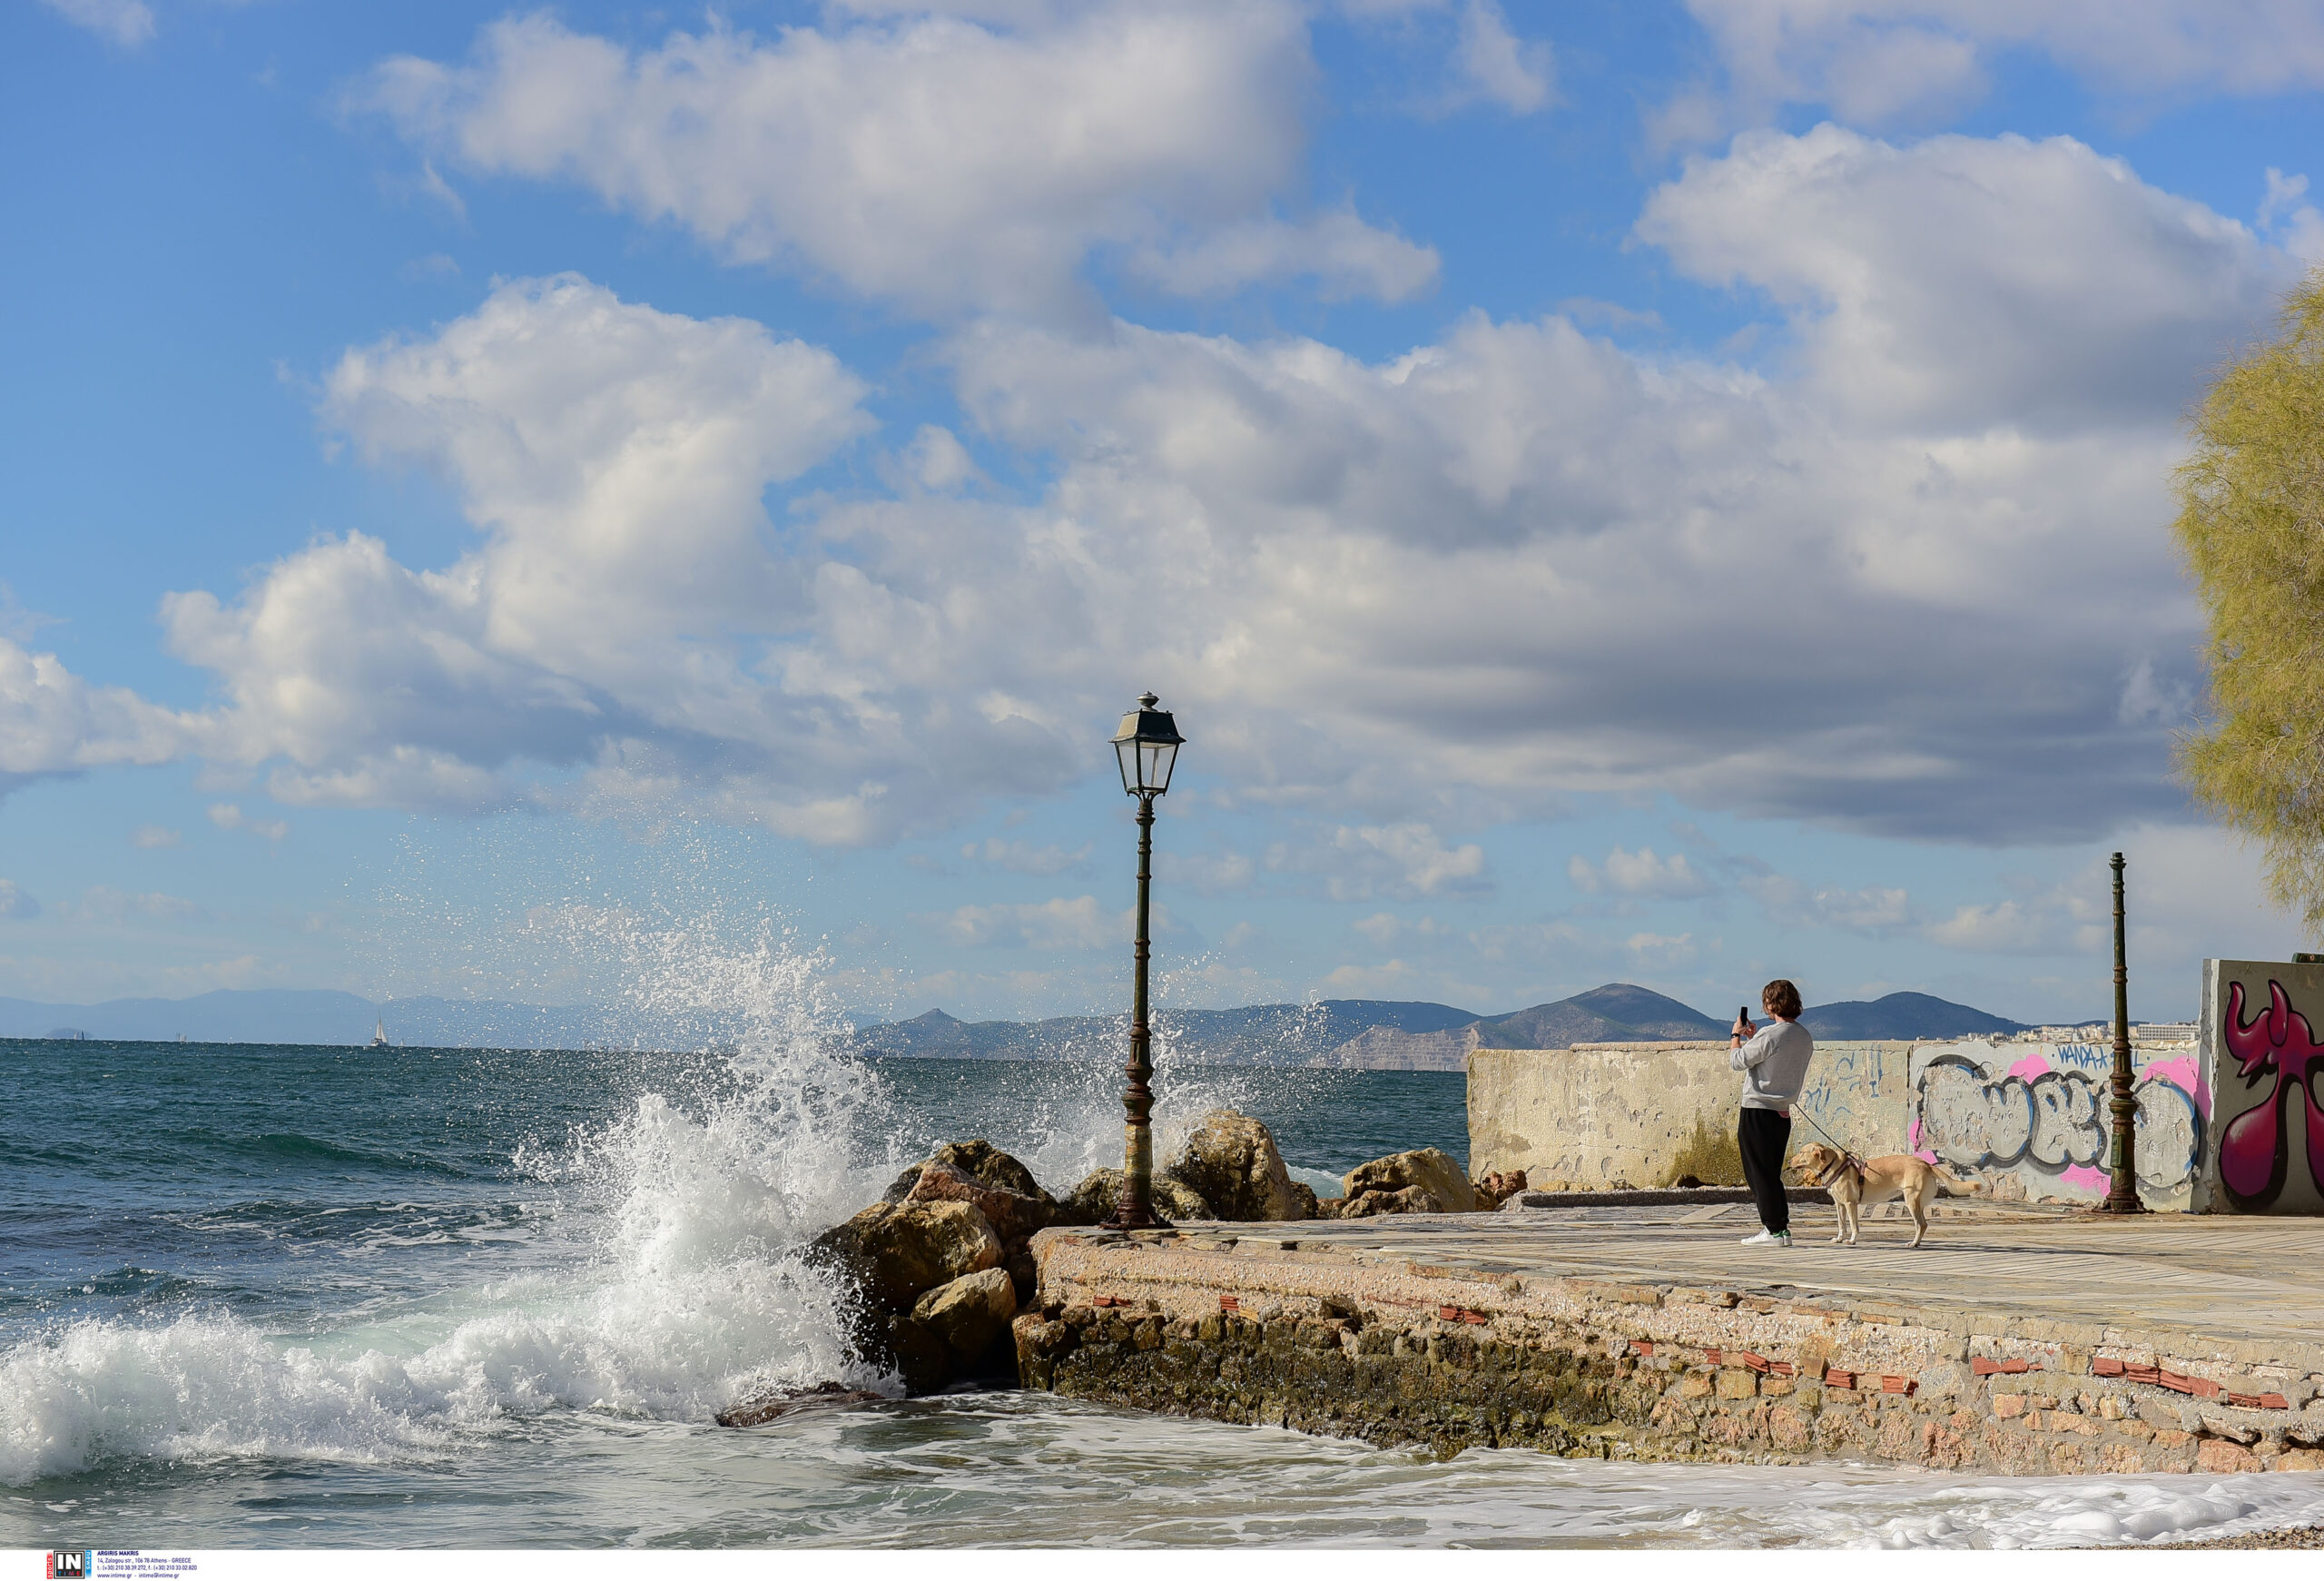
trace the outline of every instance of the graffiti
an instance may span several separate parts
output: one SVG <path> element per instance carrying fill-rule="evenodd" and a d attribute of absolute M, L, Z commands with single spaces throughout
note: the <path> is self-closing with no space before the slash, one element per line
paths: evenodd
<path fill-rule="evenodd" d="M 2246 994 L 2241 982 L 2232 983 L 2219 1031 L 2225 1053 L 2235 1062 L 2231 1072 L 2221 1059 L 2213 1086 L 2220 1091 L 2230 1076 L 2240 1078 L 2247 1093 L 2255 1092 L 2262 1081 L 2273 1076 L 2272 1089 L 2221 1127 L 2219 1146 L 2219 1180 L 2236 1208 L 2262 1210 L 2273 1206 L 2285 1191 L 2292 1149 L 2289 1132 L 2296 1122 L 2301 1132 L 2310 1181 L 2324 1183 L 2324 1105 L 2319 1104 L 2318 1087 L 2324 1078 L 2324 1044 L 2319 1044 L 2306 1017 L 2293 1011 L 2281 982 L 2270 978 L 2270 1005 L 2247 1023 L 2242 1017 Z"/>
<path fill-rule="evenodd" d="M 2091 1045 L 2040 1046 L 1995 1074 L 2003 1052 L 1979 1043 L 1971 1047 L 1989 1057 L 1983 1062 L 1971 1052 L 1934 1052 L 1920 1068 L 1915 1095 L 1914 1146 L 1925 1156 L 1961 1170 L 2014 1171 L 2033 1189 L 2093 1196 L 2105 1191 L 2109 1181 L 2101 1163 L 2108 1150 L 2111 1054 L 2101 1061 Z M 2205 1122 L 2192 1096 L 2155 1064 L 2133 1088 L 2138 1174 L 2141 1184 L 2155 1196 L 2171 1197 L 2189 1189 L 2201 1159 Z"/>

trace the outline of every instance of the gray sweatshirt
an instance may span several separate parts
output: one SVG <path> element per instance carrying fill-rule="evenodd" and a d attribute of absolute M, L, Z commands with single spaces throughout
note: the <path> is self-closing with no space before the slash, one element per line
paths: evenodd
<path fill-rule="evenodd" d="M 1798 1023 L 1773 1020 L 1742 1045 L 1730 1052 L 1730 1068 L 1746 1073 L 1741 1106 L 1786 1112 L 1800 1094 L 1813 1052 L 1812 1035 Z"/>

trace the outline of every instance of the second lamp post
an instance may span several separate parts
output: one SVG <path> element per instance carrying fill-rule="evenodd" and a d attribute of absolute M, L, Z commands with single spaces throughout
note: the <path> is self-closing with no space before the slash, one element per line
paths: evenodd
<path fill-rule="evenodd" d="M 1139 830 L 1133 998 L 1125 1097 L 1126 1121 L 1124 1183 L 1112 1225 L 1126 1230 L 1164 1227 L 1151 1207 L 1152 1148 L 1147 973 L 1149 953 L 1149 902 L 1154 799 L 1167 792 L 1178 747 L 1183 744 L 1171 715 L 1156 707 L 1159 698 L 1150 692 L 1140 696 L 1137 711 L 1125 716 L 1112 744 L 1117 751 L 1125 792 L 1138 798 L 1137 820 Z"/>

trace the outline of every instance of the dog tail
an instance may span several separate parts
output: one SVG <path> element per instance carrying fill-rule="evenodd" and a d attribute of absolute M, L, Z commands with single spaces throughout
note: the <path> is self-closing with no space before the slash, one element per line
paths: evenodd
<path fill-rule="evenodd" d="M 1932 1171 L 1939 1182 L 1954 1192 L 1964 1194 L 1974 1194 L 1984 1191 L 1987 1186 L 1981 1180 L 1958 1178 L 1944 1170 L 1932 1165 Z"/>

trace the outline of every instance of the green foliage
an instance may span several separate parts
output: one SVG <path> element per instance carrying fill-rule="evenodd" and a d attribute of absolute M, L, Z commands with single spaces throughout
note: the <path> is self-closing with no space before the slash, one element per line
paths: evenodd
<path fill-rule="evenodd" d="M 2194 451 L 2175 474 L 2181 510 L 2173 528 L 2208 617 L 2211 716 L 2179 743 L 2179 767 L 2198 797 L 2230 826 L 2262 843 L 2271 898 L 2300 911 L 2311 933 L 2324 932 L 2324 270 L 2318 270 L 2288 298 L 2276 336 L 2224 369 L 2194 415 Z"/>
<path fill-rule="evenodd" d="M 1707 1185 L 1743 1185 L 1744 1176 L 1737 1136 L 1731 1128 L 1712 1129 L 1699 1117 L 1696 1120 L 1693 1133 L 1668 1167 L 1662 1184 L 1669 1187 L 1689 1176 Z"/>

